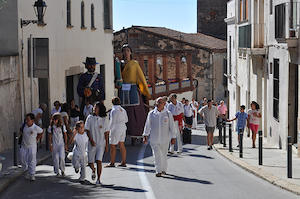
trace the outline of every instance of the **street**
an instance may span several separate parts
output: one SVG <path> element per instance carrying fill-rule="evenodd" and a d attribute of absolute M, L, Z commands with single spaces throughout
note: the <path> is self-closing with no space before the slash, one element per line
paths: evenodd
<path fill-rule="evenodd" d="M 273 198 L 271 199 L 294 198 L 298 198 L 297 196 L 272 185 L 249 173 L 238 167 L 220 155 L 215 150 L 209 151 L 205 147 L 206 139 L 204 131 L 193 131 L 192 144 L 184 145 L 184 150 L 183 154 L 176 156 L 169 156 L 168 163 L 169 165 L 167 173 L 169 174 L 161 178 L 155 177 L 155 173 L 152 154 L 150 146 L 144 146 L 141 144 L 134 146 L 127 145 L 127 149 L 128 161 L 127 168 L 103 168 L 102 181 L 103 187 L 96 187 L 91 179 L 91 171 L 87 166 L 87 183 L 83 185 L 78 182 L 79 174 L 76 174 L 70 162 L 67 162 L 65 178 L 58 178 L 54 176 L 51 158 L 42 165 L 37 166 L 37 180 L 34 182 L 30 182 L 21 177 L 2 194 L 0 198 L 7 199 L 17 198 L 22 199 L 29 198 L 33 199 L 60 198 L 135 198 L 161 198 L 166 199 L 170 198 L 174 199 L 185 198 L 208 198 L 212 199 L 231 198 L 239 199 L 240 198 L 258 199 Z M 105 166 L 108 161 L 108 154 L 105 154 Z"/>

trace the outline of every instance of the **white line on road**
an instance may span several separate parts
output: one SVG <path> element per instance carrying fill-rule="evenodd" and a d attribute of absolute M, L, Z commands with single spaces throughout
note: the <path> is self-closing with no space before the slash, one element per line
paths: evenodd
<path fill-rule="evenodd" d="M 137 168 L 140 169 L 141 171 L 138 172 L 141 182 L 143 189 L 146 190 L 145 194 L 147 199 L 155 199 L 155 196 L 151 186 L 148 180 L 145 172 L 143 171 L 142 170 L 144 170 L 144 155 L 147 145 L 143 145 L 143 146 L 140 151 L 138 157 L 139 163 L 142 163 L 139 165 L 137 165 Z"/>

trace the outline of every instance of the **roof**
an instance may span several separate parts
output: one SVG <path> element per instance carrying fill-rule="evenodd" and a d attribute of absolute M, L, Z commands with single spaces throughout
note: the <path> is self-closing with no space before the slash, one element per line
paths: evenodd
<path fill-rule="evenodd" d="M 193 46 L 195 46 L 212 50 L 225 50 L 226 52 L 227 46 L 227 42 L 224 40 L 219 39 L 211 36 L 200 33 L 186 33 L 170 29 L 163 27 L 158 27 L 138 26 L 134 26 L 130 27 L 133 28 L 148 32 L 149 33 L 153 33 L 162 36 L 166 37 L 187 43 Z"/>

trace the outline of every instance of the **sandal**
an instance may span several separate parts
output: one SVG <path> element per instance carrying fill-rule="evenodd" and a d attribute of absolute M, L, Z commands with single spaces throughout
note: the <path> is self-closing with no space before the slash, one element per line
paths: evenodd
<path fill-rule="evenodd" d="M 122 163 L 123 164 L 119 164 L 118 167 L 127 167 L 127 165 Z"/>
<path fill-rule="evenodd" d="M 106 168 L 114 168 L 116 166 L 113 164 L 109 164 L 104 167 Z"/>

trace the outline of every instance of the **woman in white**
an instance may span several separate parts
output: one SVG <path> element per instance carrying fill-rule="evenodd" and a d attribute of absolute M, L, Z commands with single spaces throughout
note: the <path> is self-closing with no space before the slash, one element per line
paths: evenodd
<path fill-rule="evenodd" d="M 149 140 L 153 153 L 155 161 L 156 177 L 160 177 L 164 174 L 166 174 L 167 168 L 167 156 L 169 144 L 171 139 L 171 144 L 175 144 L 176 138 L 175 129 L 174 131 L 175 126 L 173 117 L 171 113 L 165 108 L 165 103 L 162 97 L 156 100 L 156 108 L 149 112 L 146 122 L 143 135 L 144 137 L 144 143 L 147 144 Z"/>
<path fill-rule="evenodd" d="M 118 166 L 125 167 L 126 167 L 126 150 L 124 142 L 125 142 L 126 135 L 126 131 L 127 129 L 126 124 L 128 121 L 128 117 L 125 109 L 124 109 L 120 106 L 121 102 L 119 98 L 115 96 L 112 100 L 113 107 L 110 113 L 110 134 L 109 141 L 111 149 L 110 152 L 111 157 L 110 164 L 105 167 L 115 167 L 116 147 L 118 145 L 119 145 L 122 158 L 122 163 Z"/>
<path fill-rule="evenodd" d="M 198 123 L 197 118 L 197 114 L 199 106 L 198 102 L 193 98 L 191 104 L 193 108 L 194 115 L 192 128 L 195 129 L 196 129 L 197 125 L 197 121 Z"/>
<path fill-rule="evenodd" d="M 78 173 L 80 168 L 80 176 L 79 180 L 80 182 L 84 182 L 85 181 L 86 173 L 87 155 L 86 154 L 88 143 L 88 137 L 84 130 L 84 122 L 82 121 L 78 121 L 74 130 L 73 135 L 71 139 L 71 143 L 70 144 L 74 143 L 73 154 L 72 159 L 72 163 L 74 167 L 76 173 Z"/>
<path fill-rule="evenodd" d="M 48 129 L 49 134 L 50 150 L 52 153 L 54 171 L 57 176 L 60 176 L 59 169 L 61 170 L 61 175 L 65 177 L 65 150 L 67 150 L 67 136 L 66 132 L 67 132 L 65 125 L 62 124 L 62 121 L 60 113 L 55 113 L 52 117 L 51 124 Z"/>

